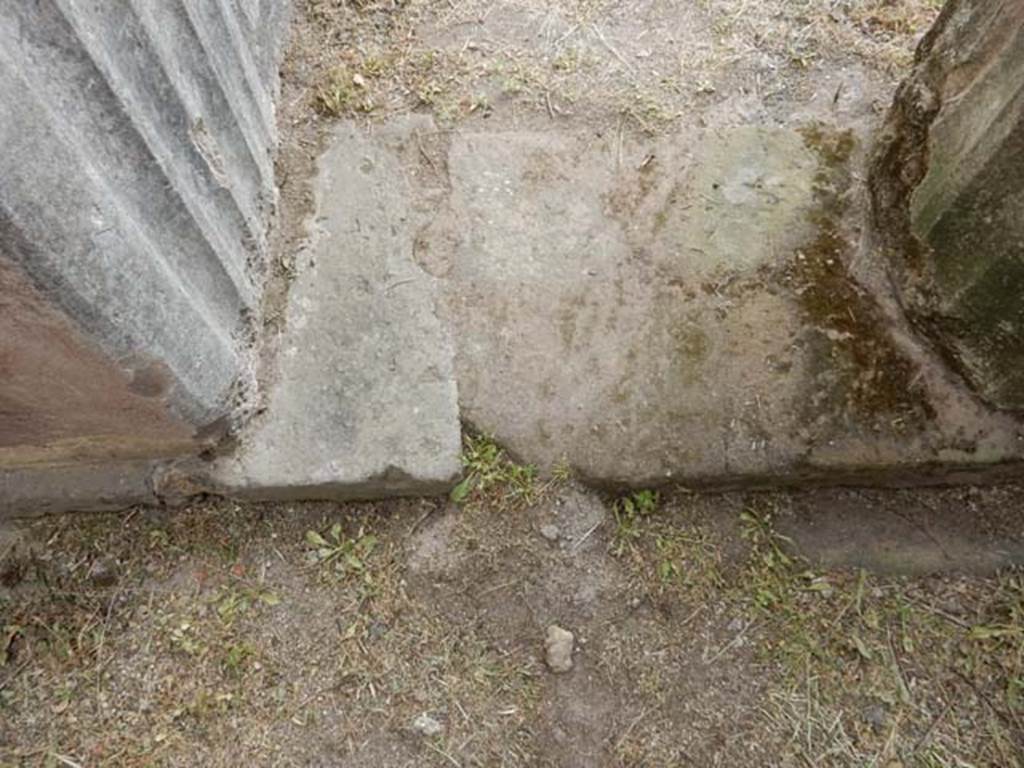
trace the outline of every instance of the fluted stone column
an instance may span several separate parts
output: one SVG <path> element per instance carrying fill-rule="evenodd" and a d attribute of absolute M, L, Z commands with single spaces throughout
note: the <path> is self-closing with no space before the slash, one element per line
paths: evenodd
<path fill-rule="evenodd" d="M 251 376 L 251 347 L 262 282 L 268 220 L 276 201 L 272 157 L 276 142 L 274 106 L 279 52 L 286 26 L 287 0 L 21 0 L 0 5 L 0 348 L 0 469 L 25 459 L 140 456 L 187 451 L 226 425 Z"/>

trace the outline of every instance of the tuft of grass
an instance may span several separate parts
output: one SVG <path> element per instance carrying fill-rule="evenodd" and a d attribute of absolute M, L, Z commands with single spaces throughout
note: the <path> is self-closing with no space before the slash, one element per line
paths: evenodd
<path fill-rule="evenodd" d="M 678 114 L 672 110 L 666 99 L 657 93 L 635 89 L 621 97 L 620 115 L 625 119 L 634 123 L 645 133 L 649 135 L 656 135 L 666 130 L 676 121 Z"/>
<path fill-rule="evenodd" d="M 773 695 L 765 716 L 778 728 L 791 731 L 788 748 L 799 764 L 847 766 L 880 765 L 962 766 L 967 765 L 1022 766 L 1019 744 L 1023 734 L 1020 696 L 1024 654 L 1024 596 L 1020 572 L 1010 571 L 998 576 L 998 585 L 973 621 L 963 620 L 919 598 L 920 587 L 907 578 L 885 582 L 867 572 L 818 574 L 803 560 L 790 554 L 792 543 L 774 529 L 770 507 L 750 506 L 741 514 L 744 538 L 751 544 L 746 564 L 733 587 L 734 598 L 754 612 L 763 637 L 757 652 L 763 663 L 777 666 L 785 682 Z M 953 591 L 951 602 L 963 599 Z"/>
<path fill-rule="evenodd" d="M 721 543 L 709 529 L 657 514 L 661 501 L 658 492 L 643 489 L 615 501 L 612 509 L 616 527 L 610 546 L 611 554 L 627 563 L 640 589 L 649 596 L 688 603 L 699 602 L 724 585 L 721 569 Z"/>
<path fill-rule="evenodd" d="M 567 458 L 563 456 L 555 465 L 552 469 L 552 479 L 557 482 L 567 482 L 572 479 L 573 473 L 572 467 Z"/>
<path fill-rule="evenodd" d="M 338 117 L 355 112 L 368 113 L 375 109 L 375 105 L 368 91 L 367 78 L 362 74 L 343 66 L 338 66 L 328 71 L 322 81 L 313 91 L 313 105 L 317 112 L 326 117 Z"/>
<path fill-rule="evenodd" d="M 613 505 L 612 510 L 616 525 L 612 548 L 614 555 L 620 556 L 643 535 L 642 520 L 656 511 L 658 504 L 658 493 L 648 490 L 640 490 L 616 500 Z"/>
<path fill-rule="evenodd" d="M 781 510 L 775 497 L 754 495 L 745 498 L 733 536 L 745 546 L 725 563 L 722 550 L 728 543 L 712 520 L 692 515 L 688 504 L 669 501 L 662 514 L 650 514 L 650 507 L 629 496 L 614 503 L 617 530 L 609 549 L 649 601 L 674 612 L 681 603 L 707 622 L 704 631 L 720 637 L 704 663 L 716 665 L 747 655 L 768 685 L 757 728 L 773 750 L 773 764 L 851 767 L 864 765 L 942 768 L 970 766 L 1024 766 L 1024 666 L 1024 572 L 1013 569 L 983 580 L 956 577 L 888 578 L 861 571 L 821 571 L 794 553 L 794 544 L 775 528 Z M 672 626 L 656 620 L 613 636 L 600 663 L 612 671 L 626 669 L 647 702 L 661 702 L 671 695 L 675 678 L 641 653 L 642 648 L 671 641 Z M 639 726 L 616 749 L 637 764 L 661 764 L 657 747 L 646 743 Z M 738 629 L 730 624 L 743 616 Z"/>
<path fill-rule="evenodd" d="M 465 503 L 471 501 L 485 501 L 495 504 L 500 508 L 529 505 L 535 502 L 542 491 L 536 468 L 531 465 L 522 465 L 515 462 L 490 437 L 466 435 L 462 460 L 465 471 L 464 479 L 451 491 L 451 499 L 456 503 Z"/>

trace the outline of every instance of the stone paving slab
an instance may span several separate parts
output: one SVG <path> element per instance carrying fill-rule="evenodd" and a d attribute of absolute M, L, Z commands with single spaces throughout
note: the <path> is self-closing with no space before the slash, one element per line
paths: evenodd
<path fill-rule="evenodd" d="M 245 498 L 345 498 L 441 492 L 459 475 L 459 418 L 544 470 L 566 463 L 584 480 L 609 486 L 658 484 L 731 485 L 968 480 L 1010 473 L 1020 462 L 1022 439 L 1014 419 L 980 405 L 908 332 L 878 289 L 878 271 L 857 245 L 856 137 L 812 123 L 800 129 L 746 127 L 692 132 L 653 140 L 557 131 L 445 132 L 419 116 L 364 131 L 342 127 L 321 162 L 314 237 L 299 262 L 268 410 L 243 437 L 241 451 L 216 466 L 213 489 Z"/>
<path fill-rule="evenodd" d="M 321 160 L 315 185 L 317 204 L 311 244 L 299 257 L 288 304 L 286 329 L 280 343 L 277 373 L 265 411 L 241 438 L 240 450 L 214 467 L 212 488 L 233 497 L 268 499 L 299 498 L 345 499 L 444 492 L 460 473 L 460 428 L 451 336 L 436 314 L 437 281 L 418 267 L 411 257 L 417 222 L 403 170 L 395 159 L 349 124 L 339 129 Z"/>
<path fill-rule="evenodd" d="M 644 485 L 668 481 L 736 484 L 899 479 L 923 480 L 956 469 L 981 469 L 1019 460 L 1022 442 L 1014 421 L 980 406 L 874 300 L 852 269 L 862 258 L 855 244 L 854 135 L 811 124 L 799 130 L 751 127 L 689 133 L 646 142 L 590 133 L 516 132 L 452 134 L 446 156 L 449 196 L 418 241 L 423 265 L 443 279 L 457 346 L 456 365 L 463 419 L 543 469 L 565 461 L 582 477 L 595 483 Z"/>

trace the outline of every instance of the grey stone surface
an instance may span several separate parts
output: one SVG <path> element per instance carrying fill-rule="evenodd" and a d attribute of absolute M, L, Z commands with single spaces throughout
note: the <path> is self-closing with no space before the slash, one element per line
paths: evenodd
<path fill-rule="evenodd" d="M 760 484 L 917 478 L 962 467 L 988 466 L 1019 458 L 1018 432 L 1012 421 L 988 412 L 950 382 L 945 370 L 915 344 L 851 272 L 856 253 L 849 196 L 854 136 L 809 124 L 805 130 L 742 128 L 678 135 L 655 141 L 555 132 L 510 132 L 452 135 L 446 159 L 433 164 L 447 170 L 443 194 L 425 173 L 422 198 L 436 213 L 418 239 L 417 255 L 424 267 L 444 280 L 445 297 L 456 339 L 456 365 L 463 418 L 525 459 L 547 469 L 565 461 L 584 479 L 603 484 L 649 485 L 663 482 Z M 412 164 L 418 150 L 414 144 L 396 150 Z"/>
<path fill-rule="evenodd" d="M 430 738 L 437 736 L 445 731 L 443 725 L 436 719 L 427 713 L 422 713 L 413 720 L 412 728 L 421 735 Z"/>
<path fill-rule="evenodd" d="M 916 324 L 936 341 L 946 356 L 984 397 L 1000 407 L 1024 411 L 1024 5 L 1017 3 L 952 0 L 919 48 L 915 70 L 899 89 L 871 172 L 876 211 L 906 306 Z"/>
<path fill-rule="evenodd" d="M 448 280 L 459 347 L 458 370 L 464 416 L 526 458 L 550 466 L 563 457 L 588 478 L 622 480 L 669 477 L 680 470 L 713 472 L 726 466 L 731 444 L 753 445 L 751 460 L 767 467 L 793 451 L 779 429 L 768 446 L 761 447 L 762 432 L 744 416 L 754 411 L 742 379 L 768 374 L 766 359 L 773 355 L 800 371 L 802 355 L 790 349 L 800 319 L 786 301 L 766 293 L 747 300 L 727 317 L 715 311 L 731 301 L 704 290 L 730 278 L 729 260 L 735 252 L 743 269 L 756 270 L 769 253 L 759 232 L 767 219 L 769 232 L 794 244 L 805 226 L 800 213 L 812 202 L 810 184 L 817 167 L 814 157 L 791 135 L 743 131 L 753 142 L 730 135 L 699 150 L 685 141 L 659 147 L 654 159 L 629 183 L 619 184 L 613 142 L 588 147 L 573 136 L 534 134 L 475 135 L 455 138 L 451 150 L 453 231 L 461 233 Z M 800 379 L 794 375 L 773 375 L 770 399 L 761 402 L 779 420 L 790 421 Z M 695 163 L 700 195 L 673 191 L 678 169 Z M 762 190 L 754 187 L 755 160 L 774 142 L 778 148 Z M 738 161 L 716 191 L 707 177 L 715 160 L 733 154 Z M 652 230 L 681 230 L 677 245 L 648 237 Z M 647 197 L 654 185 L 664 196 L 659 207 Z M 649 155 L 630 153 L 627 162 L 634 168 Z M 693 205 L 701 215 L 687 215 Z"/>
<path fill-rule="evenodd" d="M 105 511 L 121 509 L 136 504 L 155 504 L 159 501 L 152 488 L 152 478 L 161 463 L 141 460 L 131 461 L 76 462 L 66 465 L 47 465 L 12 468 L 0 468 L 0 518 L 31 517 L 70 511 Z"/>
<path fill-rule="evenodd" d="M 196 428 L 228 416 L 240 383 L 249 376 L 247 320 L 258 306 L 267 221 L 275 200 L 272 153 L 276 139 L 273 100 L 276 89 L 276 58 L 284 31 L 285 3 L 182 0 L 173 2 L 44 0 L 0 4 L 0 101 L 8 106 L 0 117 L 0 177 L 0 259 L 16 261 L 45 295 L 121 366 L 132 368 L 158 362 L 172 378 L 170 402 Z"/>
<path fill-rule="evenodd" d="M 348 124 L 338 131 L 320 162 L 315 186 L 317 202 L 311 245 L 298 258 L 298 274 L 289 296 L 286 330 L 280 344 L 278 372 L 265 415 L 250 426 L 236 455 L 223 461 L 214 474 L 214 487 L 229 495 L 250 498 L 348 498 L 438 492 L 447 489 L 460 472 L 460 430 L 451 338 L 436 313 L 436 280 L 419 268 L 412 258 L 414 236 L 421 221 L 410 206 L 410 191 L 402 168 L 393 156 Z"/>

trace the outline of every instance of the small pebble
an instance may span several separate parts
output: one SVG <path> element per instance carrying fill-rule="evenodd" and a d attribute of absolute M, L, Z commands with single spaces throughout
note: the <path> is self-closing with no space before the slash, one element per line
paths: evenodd
<path fill-rule="evenodd" d="M 102 557 L 91 564 L 88 573 L 88 577 L 92 584 L 97 587 L 110 587 L 116 585 L 118 578 L 118 567 L 116 561 L 108 557 Z"/>
<path fill-rule="evenodd" d="M 416 718 L 413 722 L 413 728 L 425 737 L 433 737 L 439 735 L 443 730 L 441 723 L 427 713 L 423 713 Z"/>
<path fill-rule="evenodd" d="M 548 627 L 545 644 L 547 665 L 552 672 L 563 673 L 570 671 L 573 665 L 572 653 L 575 639 L 572 633 L 556 625 L 552 625 Z"/>
<path fill-rule="evenodd" d="M 551 523 L 540 527 L 540 532 L 543 537 L 549 541 L 555 542 L 559 539 L 560 533 L 559 528 Z"/>
<path fill-rule="evenodd" d="M 885 727 L 887 720 L 886 712 L 884 707 L 876 704 L 868 707 L 864 712 L 864 720 L 874 728 L 877 732 L 881 732 Z"/>

